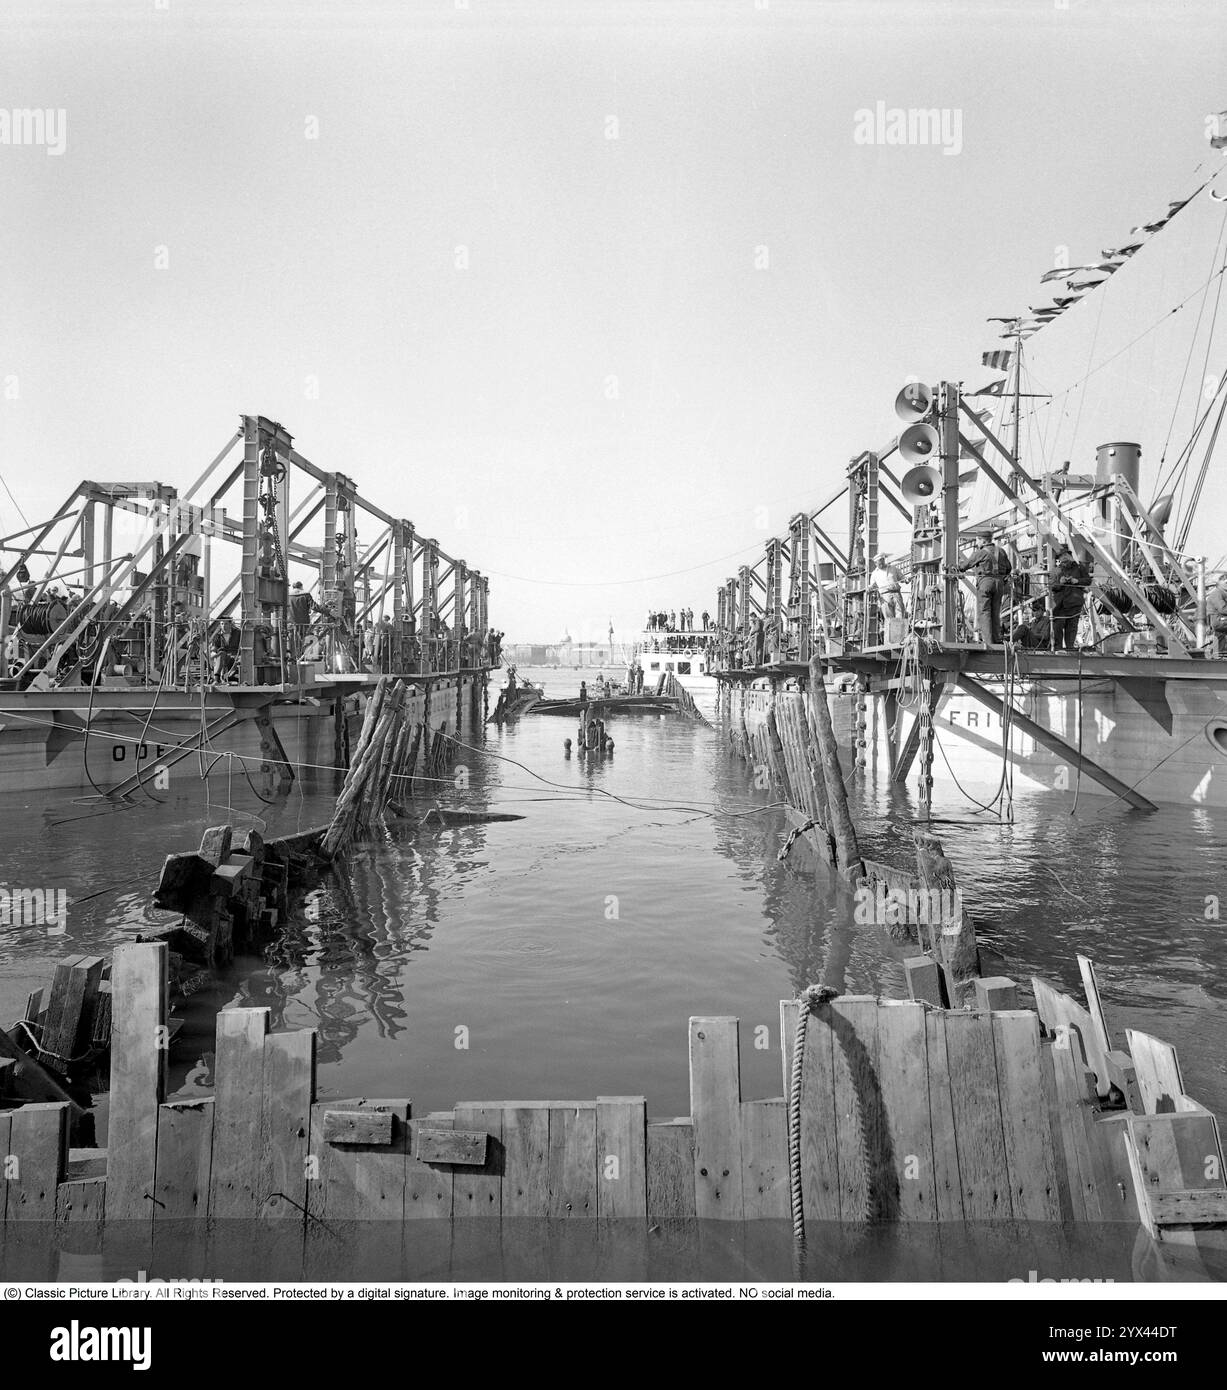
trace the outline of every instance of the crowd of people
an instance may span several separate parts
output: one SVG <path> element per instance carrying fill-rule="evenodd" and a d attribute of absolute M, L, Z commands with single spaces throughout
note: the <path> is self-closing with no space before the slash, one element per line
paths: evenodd
<path fill-rule="evenodd" d="M 670 610 L 650 611 L 647 616 L 646 630 L 670 633 L 704 631 L 710 631 L 710 617 L 707 611 L 701 613 L 701 628 L 695 627 L 695 610 L 684 608 L 680 610 Z"/>

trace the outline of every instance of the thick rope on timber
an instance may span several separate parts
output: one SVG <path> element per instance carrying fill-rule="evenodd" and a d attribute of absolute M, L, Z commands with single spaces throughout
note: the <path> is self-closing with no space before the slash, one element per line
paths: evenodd
<path fill-rule="evenodd" d="M 864 874 L 835 739 L 821 659 L 815 656 L 809 663 L 809 706 L 814 718 L 814 729 L 824 775 L 830 818 L 828 825 L 834 839 L 838 856 L 838 868 L 848 879 L 859 880 Z"/>
<path fill-rule="evenodd" d="M 802 1182 L 801 1119 L 804 1056 L 809 1017 L 838 996 L 838 990 L 822 985 L 809 987 L 800 994 L 791 1070 L 788 1112 L 790 1199 L 795 1254 L 803 1260 L 806 1238 Z"/>

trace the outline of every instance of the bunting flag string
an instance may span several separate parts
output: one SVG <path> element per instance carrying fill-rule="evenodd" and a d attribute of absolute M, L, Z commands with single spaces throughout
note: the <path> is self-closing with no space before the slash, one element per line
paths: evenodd
<path fill-rule="evenodd" d="M 1000 337 L 1023 340 L 1051 323 L 1086 294 L 1102 285 L 1211 183 L 1216 175 L 1212 174 L 1186 197 L 1170 201 L 1165 213 L 1154 220 L 1131 228 L 1129 241 L 1116 248 L 1100 250 L 1101 261 L 1091 264 L 1054 267 L 1040 277 L 1041 285 L 1064 281 L 1069 294 L 1053 295 L 1053 304 L 1028 308 L 1028 315 L 993 316 L 986 321 L 1003 325 Z M 1226 110 L 1207 119 L 1207 136 L 1212 149 L 1227 149 L 1227 114 Z M 982 365 L 999 370 L 1010 369 L 1014 355 L 1009 349 L 982 353 Z M 991 382 L 972 395 L 1001 396 L 1005 390 L 1005 381 Z M 1211 189 L 1209 195 L 1217 201 L 1227 201 Z"/>

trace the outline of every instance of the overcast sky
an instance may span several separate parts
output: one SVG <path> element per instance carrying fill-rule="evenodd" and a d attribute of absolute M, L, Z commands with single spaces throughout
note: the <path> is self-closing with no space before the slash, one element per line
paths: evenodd
<path fill-rule="evenodd" d="M 1204 139 L 1206 114 L 1227 107 L 1227 25 L 1221 3 L 807 3 L 803 1 L 383 4 L 9 1 L 0 20 L 0 110 L 37 107 L 66 113 L 64 153 L 0 144 L 0 239 L 4 288 L 0 354 L 0 473 L 29 519 L 49 513 L 81 477 L 190 483 L 248 410 L 281 420 L 313 463 L 351 475 L 366 494 L 491 577 L 493 620 L 517 640 L 628 632 L 651 606 L 710 608 L 721 580 L 839 486 L 848 458 L 896 433 L 891 401 L 907 375 L 987 382 L 978 355 L 999 343 L 985 317 L 1049 302 L 1037 281 L 1063 245 L 1074 264 L 1097 258 L 1223 163 Z M 1029 344 L 1037 383 L 1059 395 L 1029 430 L 1032 468 L 1086 458 L 1103 439 L 1139 439 L 1149 481 L 1167 436 L 1186 359 L 1191 364 L 1172 439 L 1187 435 L 1204 371 L 1227 365 L 1205 349 L 1213 297 L 1188 357 L 1200 296 L 1069 394 L 1062 393 L 1208 280 L 1226 208 L 1203 195 L 1108 284 Z M 961 148 L 858 144 L 857 111 L 885 107 L 944 109 Z M 1215 516 L 1201 532 L 1214 560 L 1223 528 Z M 0 489 L 0 528 L 22 524 Z"/>

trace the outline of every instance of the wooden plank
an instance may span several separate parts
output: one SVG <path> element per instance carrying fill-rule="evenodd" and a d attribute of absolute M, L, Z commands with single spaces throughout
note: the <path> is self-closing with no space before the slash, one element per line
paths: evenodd
<path fill-rule="evenodd" d="M 801 1085 L 801 1168 L 803 1213 L 809 1221 L 838 1221 L 840 1217 L 840 1177 L 835 1106 L 834 1036 L 830 1008 L 827 1004 L 807 1021 Z M 785 1097 L 791 1097 L 791 1079 L 785 1083 Z M 794 1046 L 790 1031 L 788 1051 L 791 1055 Z M 793 1001 L 792 1008 L 794 1022 L 798 1005 Z"/>
<path fill-rule="evenodd" d="M 1034 976 L 1030 980 L 1036 1003 L 1037 1011 L 1047 1031 L 1052 1035 L 1060 1025 L 1069 1025 L 1078 1036 L 1082 1050 L 1096 1078 L 1096 1090 L 1101 1097 L 1107 1097 L 1111 1089 L 1111 1082 L 1104 1049 L 1100 1041 L 1089 1011 L 1049 982 Z"/>
<path fill-rule="evenodd" d="M 1093 961 L 1088 957 L 1080 954 L 1076 957 L 1098 1049 L 1105 1054 L 1113 1050 Z"/>
<path fill-rule="evenodd" d="M 789 1217 L 791 1208 L 788 1145 L 787 1103 L 782 1099 L 742 1102 L 740 1119 L 744 1209 L 745 1220 Z"/>
<path fill-rule="evenodd" d="M 324 1141 L 333 1144 L 374 1145 L 390 1145 L 392 1141 L 393 1117 L 390 1112 L 352 1112 L 325 1109 L 324 1114 Z"/>
<path fill-rule="evenodd" d="M 1077 1153 L 1069 1128 L 1064 1122 L 1056 1084 L 1055 1068 L 1050 1041 L 1041 1039 L 1039 1048 L 1040 1082 L 1054 1148 L 1054 1163 L 1057 1185 L 1058 1201 L 1063 1222 L 1086 1220 L 1085 1196 L 1082 1185 Z"/>
<path fill-rule="evenodd" d="M 154 1206 L 158 1108 L 165 1096 L 167 1025 L 167 946 L 161 942 L 122 945 L 113 952 L 111 979 L 113 1001 L 108 1136 L 107 1220 L 153 1219 Z"/>
<path fill-rule="evenodd" d="M 740 1093 L 738 1019 L 729 1017 L 692 1017 L 689 1022 L 689 1050 L 691 1113 L 694 1128 L 696 1211 L 700 1218 L 742 1220 L 744 1208 L 740 1127 Z"/>
<path fill-rule="evenodd" d="M 1187 1191 L 1152 1194 L 1150 1198 L 1151 1217 L 1155 1225 L 1160 1226 L 1212 1224 L 1221 1225 L 1227 1224 L 1227 1189 L 1199 1189 Z"/>
<path fill-rule="evenodd" d="M 1145 1113 L 1145 1108 L 1141 1090 L 1137 1082 L 1136 1069 L 1132 1059 L 1126 1051 L 1113 1049 L 1104 1054 L 1112 1086 L 1119 1091 L 1131 1111 L 1138 1114 Z M 1176 1108 L 1181 1108 L 1178 1102 Z"/>
<path fill-rule="evenodd" d="M 107 1149 L 92 1147 L 70 1147 L 67 1171 L 67 1180 L 98 1176 L 106 1177 Z"/>
<path fill-rule="evenodd" d="M 261 1198 L 260 1179 L 265 1040 L 269 1031 L 269 1008 L 231 1008 L 222 1010 L 216 1018 L 215 1099 L 209 1213 L 215 1219 L 257 1216 Z"/>
<path fill-rule="evenodd" d="M 596 1113 L 597 1200 L 595 1214 L 603 1218 L 645 1217 L 646 1213 L 646 1100 L 642 1097 L 598 1097 Z"/>
<path fill-rule="evenodd" d="M 549 1216 L 561 1218 L 597 1216 L 597 1111 L 566 1108 L 549 1111 L 549 1149 L 548 1156 Z"/>
<path fill-rule="evenodd" d="M 56 1073 L 38 1063 L 35 1059 L 14 1041 L 4 1029 L 0 1028 L 0 1058 L 10 1059 L 13 1064 L 9 1086 L 12 1093 L 25 1099 L 69 1105 L 74 1124 L 85 1114 L 84 1110 L 67 1092 Z M 26 1041 L 33 1052 L 33 1044 L 26 1039 L 22 1029 L 15 1028 L 16 1036 Z"/>
<path fill-rule="evenodd" d="M 316 1032 L 311 1029 L 269 1034 L 264 1041 L 258 1184 L 259 1212 L 263 1219 L 300 1219 L 307 1206 L 306 1160 L 308 1152 L 311 1112 L 316 1086 Z"/>
<path fill-rule="evenodd" d="M 1128 1049 L 1134 1063 L 1135 1073 L 1145 1113 L 1152 1114 L 1173 1112 L 1176 1108 L 1176 1099 L 1185 1092 L 1177 1051 L 1174 1047 L 1144 1032 L 1130 1029 L 1126 1031 Z"/>
<path fill-rule="evenodd" d="M 1046 1094 L 1042 1077 L 1039 1022 L 1034 1012 L 1022 1010 L 993 1012 L 992 1023 L 1006 1156 L 1014 1216 L 1036 1222 L 1057 1222 L 1062 1218 L 1055 1152 L 1057 1142 L 1051 1130 Z"/>
<path fill-rule="evenodd" d="M 422 1163 L 476 1166 L 484 1166 L 488 1145 L 488 1136 L 484 1134 L 459 1132 L 449 1129 L 437 1129 L 413 1125 L 413 1155 Z"/>
<path fill-rule="evenodd" d="M 884 1187 L 879 1196 L 879 1218 L 910 1221 L 938 1219 L 927 1050 L 926 1010 L 923 1004 L 886 1001 L 877 1007 L 878 1077 L 885 1123 L 884 1141 Z"/>
<path fill-rule="evenodd" d="M 457 1104 L 454 1110 L 455 1129 L 485 1132 L 489 1137 L 486 1163 L 480 1168 L 467 1168 L 454 1173 L 453 1216 L 458 1217 L 501 1217 L 504 1162 L 502 1139 L 505 1113 L 503 1109 L 476 1104 Z"/>
<path fill-rule="evenodd" d="M 404 1219 L 404 1201 L 409 1135 L 408 1130 L 410 1107 L 408 1100 L 360 1098 L 313 1103 L 311 1110 L 311 1134 L 309 1156 L 316 1160 L 311 1170 L 317 1175 L 308 1184 L 308 1213 L 325 1221 L 379 1220 L 398 1223 Z M 365 1109 L 390 1112 L 393 1118 L 392 1143 L 368 1146 L 331 1144 L 324 1139 L 324 1117 L 327 1110 Z"/>
<path fill-rule="evenodd" d="M 938 1221 L 960 1221 L 963 1217 L 963 1202 L 946 1035 L 946 1013 L 931 1010 L 926 1012 L 926 1055 L 929 1081 L 928 1096 L 934 1169 L 934 1188 L 937 1217 Z"/>
<path fill-rule="evenodd" d="M 859 1222 L 874 1219 L 880 1197 L 890 1184 L 883 1171 L 884 1135 L 885 1127 L 878 1073 L 877 1002 L 874 998 L 845 996 L 827 1006 L 833 1034 L 833 1062 L 836 1146 L 841 1220 Z"/>
<path fill-rule="evenodd" d="M 58 1186 L 56 1200 L 56 1224 L 101 1224 L 105 1217 L 106 1180 L 103 1176 L 62 1181 Z"/>
<path fill-rule="evenodd" d="M 430 1153 L 437 1139 L 424 1140 L 423 1136 L 441 1136 L 452 1132 L 453 1116 L 433 1114 L 422 1120 L 410 1120 L 410 1151 L 405 1160 L 404 1216 L 406 1220 L 433 1217 L 451 1218 L 453 1202 L 454 1170 L 449 1164 L 433 1164 L 417 1154 L 419 1147 Z M 487 1145 L 487 1135 L 459 1135 L 460 1143 L 479 1141 L 484 1161 Z"/>
<path fill-rule="evenodd" d="M 1057 1026 L 1050 1048 L 1061 1128 L 1074 1210 L 1084 1209 L 1086 1221 L 1099 1222 L 1112 1213 L 1112 1207 L 1104 1205 L 1085 1121 L 1090 1110 L 1089 1093 L 1093 1094 L 1087 1078 L 1090 1074 L 1084 1063 L 1079 1035 L 1070 1025 L 1062 1024 Z"/>
<path fill-rule="evenodd" d="M 693 1125 L 689 1118 L 679 1119 L 649 1121 L 646 1134 L 647 1192 L 647 1213 L 655 1221 L 692 1218 L 696 1213 Z"/>
<path fill-rule="evenodd" d="M 83 1026 L 90 1005 L 101 981 L 106 962 L 100 956 L 82 956 L 70 967 L 58 1016 L 49 1007 L 45 1025 L 43 1046 L 61 1058 L 71 1062 L 87 1049 L 88 1039 L 82 1038 Z"/>
<path fill-rule="evenodd" d="M 1212 1114 L 1166 1114 L 1159 1115 L 1129 1116 L 1128 1131 L 1138 1155 L 1146 1191 L 1149 1196 L 1166 1191 L 1221 1189 L 1227 1186 L 1223 1173 L 1222 1155 L 1216 1122 Z"/>
<path fill-rule="evenodd" d="M 502 1140 L 504 1151 L 504 1169 L 502 1187 L 503 1216 L 508 1217 L 540 1217 L 547 1214 L 549 1202 L 549 1176 L 548 1171 L 550 1114 L 548 1110 L 519 1108 L 503 1112 Z"/>
<path fill-rule="evenodd" d="M 946 1041 L 965 1220 L 1009 1218 L 1013 1213 L 990 1014 L 950 1013 L 946 1015 Z"/>
<path fill-rule="evenodd" d="M 5 1163 L 12 1153 L 11 1140 L 11 1111 L 0 1111 L 0 1163 Z M 7 1218 L 8 1198 L 10 1184 L 7 1178 L 7 1171 L 0 1167 L 0 1172 L 6 1179 L 0 1182 L 0 1231 Z"/>
<path fill-rule="evenodd" d="M 26 1104 L 12 1111 L 7 1159 L 16 1163 L 16 1176 L 8 1179 L 7 1221 L 35 1220 L 54 1221 L 56 1214 L 57 1188 L 65 1178 L 68 1149 L 68 1108 L 59 1102 L 36 1102 Z"/>
<path fill-rule="evenodd" d="M 209 1198 L 215 1101 L 209 1098 L 167 1102 L 159 1108 L 158 1118 L 155 1220 L 206 1218 Z"/>

